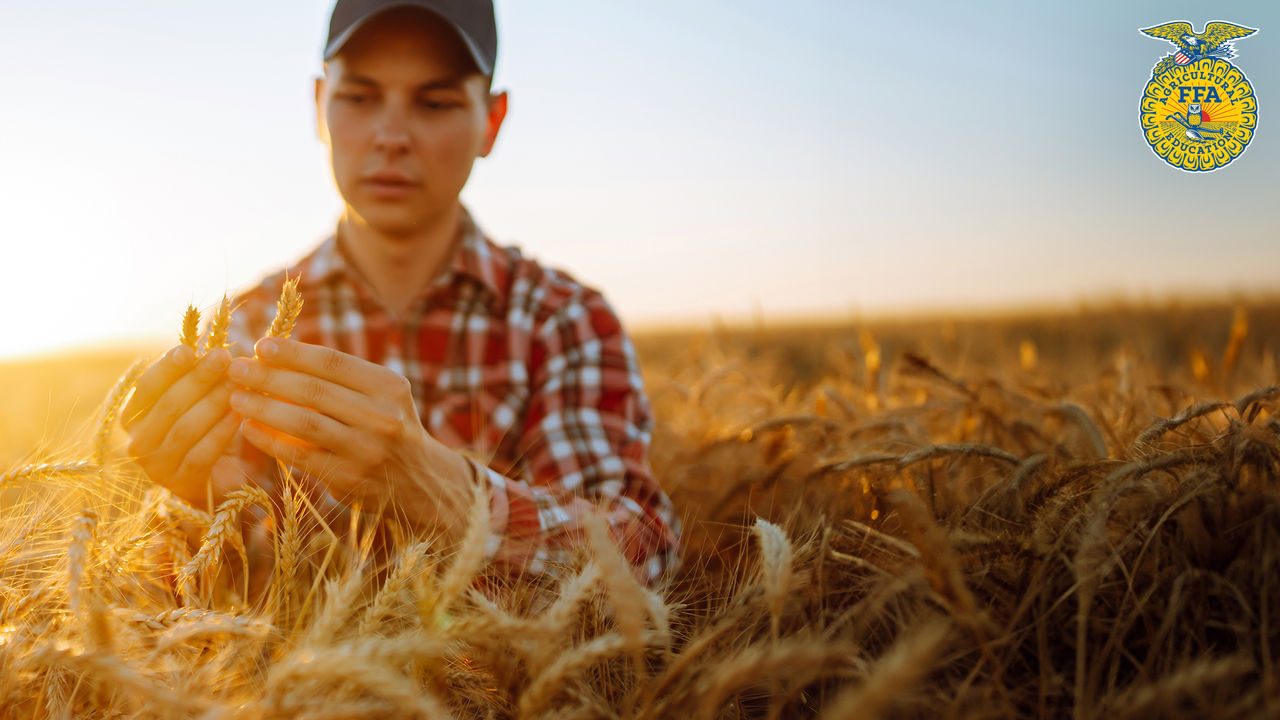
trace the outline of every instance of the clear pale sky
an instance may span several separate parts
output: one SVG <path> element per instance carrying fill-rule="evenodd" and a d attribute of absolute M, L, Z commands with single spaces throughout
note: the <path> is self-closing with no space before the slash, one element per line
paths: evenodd
<path fill-rule="evenodd" d="M 835 315 L 1072 302 L 1097 296 L 1162 297 L 1172 293 L 1262 292 L 1278 288 L 1280 266 L 1280 9 L 1272 2 L 862 3 L 828 0 L 497 0 L 500 43 L 495 86 L 510 92 L 510 111 L 493 155 L 478 162 L 462 198 L 491 236 L 604 291 L 630 327 L 817 314 Z M 204 306 L 301 256 L 333 229 L 341 205 L 315 133 L 311 90 L 333 0 L 59 2 L 0 4 L 0 62 L 6 70 L 0 124 L 0 356 L 106 341 L 173 339 L 188 300 Z M 1138 34 L 1138 28 L 1184 18 L 1197 27 L 1219 18 L 1262 29 L 1237 43 L 1237 62 L 1258 90 L 1259 131 L 1244 156 L 1213 174 L 1185 174 L 1167 167 L 1140 139 L 1137 104 L 1152 65 L 1173 46 Z"/>

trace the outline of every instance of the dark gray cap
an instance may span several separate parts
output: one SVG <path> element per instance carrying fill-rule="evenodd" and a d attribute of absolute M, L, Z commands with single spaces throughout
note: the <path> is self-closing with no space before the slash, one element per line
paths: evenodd
<path fill-rule="evenodd" d="M 397 7 L 418 7 L 433 13 L 445 21 L 457 32 L 473 58 L 482 75 L 491 76 L 495 66 L 497 47 L 497 32 L 492 0 L 337 0 L 331 16 L 329 32 L 323 58 L 326 62 L 332 59 L 355 32 L 377 13 Z"/>

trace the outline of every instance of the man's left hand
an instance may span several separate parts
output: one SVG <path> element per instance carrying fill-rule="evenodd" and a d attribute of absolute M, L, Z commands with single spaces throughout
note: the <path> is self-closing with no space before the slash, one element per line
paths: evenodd
<path fill-rule="evenodd" d="M 365 507 L 380 507 L 392 501 L 416 522 L 442 531 L 451 540 L 460 533 L 471 497 L 467 459 L 430 436 L 420 421 L 409 380 L 394 370 L 333 349 L 282 338 L 264 338 L 255 345 L 256 358 L 234 358 L 228 372 L 232 382 L 242 387 L 231 395 L 231 407 L 245 418 L 241 428 L 244 438 L 267 454 L 306 472 L 324 485 L 335 499 L 348 503 L 358 501 Z"/>

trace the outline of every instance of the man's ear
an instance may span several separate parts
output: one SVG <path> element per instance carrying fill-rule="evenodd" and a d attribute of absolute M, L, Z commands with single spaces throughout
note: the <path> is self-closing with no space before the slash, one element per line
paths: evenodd
<path fill-rule="evenodd" d="M 326 81 L 323 75 L 315 76 L 314 83 L 315 123 L 316 138 L 324 142 L 326 141 L 325 135 L 323 101 L 325 91 Z"/>
<path fill-rule="evenodd" d="M 491 153 L 506 115 L 508 106 L 508 94 L 505 90 L 491 96 L 488 113 L 486 136 L 485 142 L 480 157 L 486 157 Z"/>

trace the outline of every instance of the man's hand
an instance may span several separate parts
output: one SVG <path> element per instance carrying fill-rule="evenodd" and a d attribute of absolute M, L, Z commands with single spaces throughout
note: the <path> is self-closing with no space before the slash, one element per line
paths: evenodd
<path fill-rule="evenodd" d="M 256 343 L 256 358 L 237 358 L 230 363 L 230 379 L 245 388 L 231 393 L 230 406 L 245 418 L 240 428 L 244 438 L 265 453 L 302 470 L 326 486 L 333 498 L 348 503 L 356 501 L 371 509 L 393 501 L 417 523 L 433 527 L 454 540 L 464 529 L 471 494 L 467 459 L 428 435 L 420 419 L 408 379 L 393 370 L 330 348 L 279 338 L 266 338 Z"/>
<path fill-rule="evenodd" d="M 191 348 L 179 344 L 155 362 L 139 377 L 133 396 L 122 412 L 122 425 L 130 437 L 128 452 L 153 481 L 169 489 L 181 498 L 198 507 L 206 506 L 206 484 L 216 464 L 232 444 L 241 422 L 229 408 L 230 387 L 224 376 L 231 359 L 230 352 L 218 348 L 198 359 Z M 215 502 L 238 483 L 233 472 L 225 472 L 223 482 L 214 482 Z"/>

